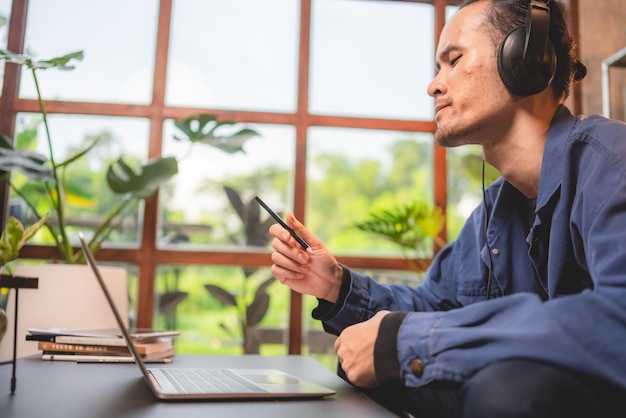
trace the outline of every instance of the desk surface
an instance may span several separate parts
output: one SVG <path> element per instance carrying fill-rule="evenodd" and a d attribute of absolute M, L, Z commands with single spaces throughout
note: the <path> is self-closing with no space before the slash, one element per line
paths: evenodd
<path fill-rule="evenodd" d="M 152 418 L 237 417 L 269 418 L 290 417 L 306 418 L 395 417 L 391 413 L 360 393 L 312 358 L 303 356 L 197 356 L 177 355 L 173 363 L 162 367 L 207 367 L 276 368 L 338 391 L 335 395 L 321 400 L 257 401 L 234 402 L 230 401 L 190 402 L 158 402 L 147 387 L 136 365 L 120 363 L 114 364 L 79 364 L 71 362 L 42 361 L 36 356 L 19 359 L 16 368 L 17 387 L 14 395 L 10 395 L 11 364 L 0 366 L 0 415 L 4 418 L 58 418 L 131 418 L 148 417 Z"/>

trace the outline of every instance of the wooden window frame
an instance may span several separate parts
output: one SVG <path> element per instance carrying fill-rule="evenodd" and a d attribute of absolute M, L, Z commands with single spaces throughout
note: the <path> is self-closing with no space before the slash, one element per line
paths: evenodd
<path fill-rule="evenodd" d="M 294 213 L 301 219 L 305 219 L 306 175 L 306 141 L 307 129 L 312 126 L 344 127 L 433 133 L 436 127 L 435 122 L 311 115 L 308 111 L 310 27 L 312 0 L 301 0 L 297 110 L 294 114 L 253 112 L 165 106 L 166 65 L 168 54 L 169 32 L 173 0 L 160 0 L 152 101 L 146 105 L 46 101 L 47 111 L 51 114 L 74 114 L 141 117 L 150 121 L 149 158 L 161 156 L 163 122 L 167 119 L 185 117 L 192 113 L 209 112 L 236 122 L 294 125 L 296 132 L 294 203 Z M 140 249 L 102 248 L 97 255 L 99 260 L 136 264 L 138 268 L 137 327 L 151 327 L 153 322 L 154 282 L 157 264 L 235 265 L 244 266 L 270 266 L 270 260 L 268 251 L 236 252 L 179 251 L 161 250 L 156 247 L 158 195 L 146 200 Z M 15 129 L 15 115 L 20 112 L 39 112 L 37 100 L 19 99 L 18 92 L 20 69 L 15 65 L 6 63 L 0 106 L 0 131 L 12 136 Z M 445 149 L 433 144 L 434 150 L 433 174 L 434 204 L 445 212 L 447 200 L 447 170 Z M 9 24 L 8 49 L 17 52 L 23 51 L 28 0 L 14 0 Z M 288 349 L 289 354 L 300 354 L 302 342 L 302 296 L 291 291 Z M 410 266 L 402 258 L 339 257 L 341 262 L 356 268 L 409 270 Z M 435 44 L 444 25 L 446 5 L 456 5 L 455 0 L 386 0 L 433 4 L 435 12 Z M 61 257 L 55 247 L 26 245 L 21 252 L 21 258 L 50 260 Z M 5 220 L 8 188 L 2 183 L 0 190 L 3 202 L 0 208 L 3 222 Z M 573 23 L 577 21 L 577 0 L 565 1 Z M 574 99 L 580 96 L 579 89 L 573 92 Z M 440 238 L 446 239 L 445 225 Z"/>

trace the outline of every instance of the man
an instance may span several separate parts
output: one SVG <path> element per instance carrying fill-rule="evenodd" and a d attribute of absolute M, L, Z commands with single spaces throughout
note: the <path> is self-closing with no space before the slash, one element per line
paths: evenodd
<path fill-rule="evenodd" d="M 444 29 L 436 52 L 437 74 L 427 91 L 435 99 L 436 141 L 446 147 L 480 143 L 485 161 L 497 168 L 502 177 L 484 191 L 484 202 L 473 213 L 456 239 L 436 256 L 421 285 L 414 287 L 383 285 L 338 263 L 316 236 L 289 213 L 285 220 L 313 249 L 307 254 L 279 224 L 270 228 L 273 239 L 272 272 L 278 280 L 298 292 L 315 296 L 321 301 L 313 313 L 329 332 L 339 335 L 334 346 L 346 378 L 358 387 L 369 389 L 391 408 L 421 417 L 622 417 L 626 401 L 626 125 L 597 116 L 575 118 L 563 105 L 572 82 L 583 78 L 587 70 L 574 58 L 572 42 L 557 1 L 499 0 L 466 0 Z M 549 32 L 549 43 L 530 37 L 529 50 L 542 46 L 537 57 L 519 60 L 507 55 L 526 39 L 526 30 L 545 38 Z"/>

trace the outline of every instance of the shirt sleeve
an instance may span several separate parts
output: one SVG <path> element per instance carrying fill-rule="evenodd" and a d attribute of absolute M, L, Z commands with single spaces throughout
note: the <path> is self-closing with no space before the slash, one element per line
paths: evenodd
<path fill-rule="evenodd" d="M 374 362 L 377 385 L 398 384 L 402 384 L 402 371 L 399 359 L 397 354 L 398 352 L 397 341 L 399 329 L 408 312 L 393 312 L 385 316 L 381 322 L 374 349 Z"/>
<path fill-rule="evenodd" d="M 347 267 L 342 265 L 343 271 L 342 282 L 337 300 L 335 303 L 330 302 L 326 300 L 318 298 L 318 305 L 312 312 L 312 316 L 314 319 L 323 321 L 332 319 L 345 303 L 348 294 L 351 286 L 351 276 Z"/>

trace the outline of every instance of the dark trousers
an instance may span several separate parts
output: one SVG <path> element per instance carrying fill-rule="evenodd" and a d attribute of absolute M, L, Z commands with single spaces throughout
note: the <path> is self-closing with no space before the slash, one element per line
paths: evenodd
<path fill-rule="evenodd" d="M 365 392 L 372 398 L 400 416 L 420 418 L 518 418 L 623 418 L 626 414 L 626 390 L 587 376 L 580 375 L 546 364 L 524 360 L 509 360 L 491 364 L 478 372 L 463 385 L 453 384 L 445 382 L 435 382 L 420 388 L 379 388 Z"/>

